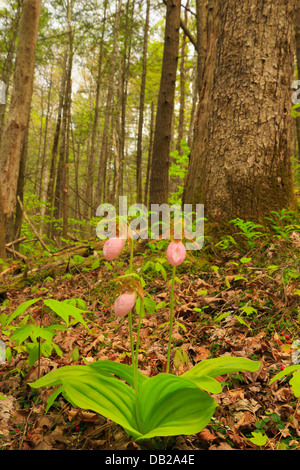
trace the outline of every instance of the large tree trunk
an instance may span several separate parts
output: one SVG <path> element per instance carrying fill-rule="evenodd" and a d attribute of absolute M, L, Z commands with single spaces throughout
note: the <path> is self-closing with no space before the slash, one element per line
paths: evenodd
<path fill-rule="evenodd" d="M 15 50 L 16 41 L 17 39 L 22 7 L 22 2 L 23 1 L 19 0 L 17 5 L 17 9 L 16 14 L 11 26 L 12 34 L 11 40 L 10 40 L 6 58 L 2 73 L 1 79 L 5 85 L 5 96 L 7 97 L 8 95 L 10 80 L 13 67 L 13 61 Z M 3 130 L 5 112 L 6 110 L 6 99 L 5 102 L 0 104 L 0 140 L 1 142 L 2 128 Z"/>
<path fill-rule="evenodd" d="M 195 133 L 185 191 L 184 203 L 204 203 L 206 218 L 227 221 L 237 217 L 246 220 L 261 220 L 271 211 L 291 207 L 293 202 L 293 193 L 290 157 L 290 139 L 292 122 L 290 114 L 294 50 L 293 20 L 295 1 L 269 0 L 246 0 L 242 2 L 231 0 L 216 0 L 212 3 L 214 8 L 209 11 L 208 30 L 208 48 Z"/>
<path fill-rule="evenodd" d="M 0 153 L 1 181 L 4 214 L 6 219 L 11 218 L 15 210 L 17 187 L 20 163 L 28 122 L 31 101 L 33 81 L 37 38 L 41 5 L 41 0 L 24 0 L 20 24 L 20 28 L 16 59 L 14 79 L 10 107 L 3 131 Z"/>
<path fill-rule="evenodd" d="M 151 173 L 150 182 L 150 204 L 160 204 L 168 202 L 169 178 L 169 156 L 172 128 L 172 124 L 176 78 L 179 42 L 180 14 L 181 0 L 165 0 L 167 8 L 166 18 L 163 61 L 161 78 L 156 117 Z"/>
<path fill-rule="evenodd" d="M 300 0 L 296 0 L 295 22 L 295 32 L 296 54 L 296 64 L 298 76 L 298 80 L 300 80 Z M 296 129 L 298 148 L 298 161 L 300 164 L 300 117 L 296 117 Z"/>

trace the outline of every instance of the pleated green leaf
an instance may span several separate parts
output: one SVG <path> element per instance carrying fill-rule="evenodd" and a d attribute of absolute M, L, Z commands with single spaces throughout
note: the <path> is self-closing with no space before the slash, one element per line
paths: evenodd
<path fill-rule="evenodd" d="M 59 392 L 64 394 L 71 403 L 83 409 L 88 409 L 98 413 L 108 418 L 124 427 L 129 432 L 137 438 L 140 434 L 137 432 L 135 418 L 135 391 L 128 385 L 117 378 L 105 375 L 96 369 L 89 366 L 66 366 L 51 372 L 30 385 L 34 388 L 57 385 L 62 385 Z M 58 395 L 54 391 L 55 397 Z M 53 401 L 50 396 L 51 404 Z"/>
<path fill-rule="evenodd" d="M 253 361 L 249 359 L 241 357 L 227 356 L 223 357 L 215 358 L 204 360 L 196 365 L 191 369 L 183 374 L 182 373 L 182 377 L 192 380 L 194 378 L 203 376 L 216 377 L 220 375 L 224 375 L 230 373 L 242 371 L 257 371 L 260 365 L 260 361 Z"/>
<path fill-rule="evenodd" d="M 211 396 L 201 390 L 191 381 L 169 374 L 160 374 L 144 382 L 139 391 L 136 404 L 136 419 L 139 431 L 142 435 L 142 439 L 146 439 L 157 436 L 165 436 L 185 434 L 190 435 L 201 431 L 209 422 L 215 410 L 217 404 Z"/>
<path fill-rule="evenodd" d="M 90 364 L 91 369 L 95 369 L 100 372 L 104 374 L 109 373 L 107 374 L 112 374 L 119 377 L 124 379 L 129 385 L 134 386 L 133 367 L 128 365 L 108 360 L 100 360 Z M 149 379 L 145 375 L 141 374 L 138 370 L 138 383 L 140 387 L 144 381 Z"/>

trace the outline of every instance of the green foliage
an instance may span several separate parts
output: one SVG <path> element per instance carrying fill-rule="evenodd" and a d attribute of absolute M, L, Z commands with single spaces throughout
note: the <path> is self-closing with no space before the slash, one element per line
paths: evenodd
<path fill-rule="evenodd" d="M 131 349 L 132 366 L 105 360 L 82 366 L 66 366 L 51 372 L 30 385 L 34 388 L 59 385 L 48 400 L 47 410 L 52 405 L 60 393 L 73 405 L 99 413 L 121 425 L 133 439 L 143 440 L 159 436 L 168 436 L 182 434 L 193 434 L 201 431 L 210 421 L 218 404 L 208 393 L 219 393 L 223 390 L 220 382 L 215 377 L 243 370 L 256 371 L 261 362 L 239 357 L 223 357 L 205 360 L 196 365 L 191 369 L 178 376 L 169 373 L 170 363 L 174 306 L 174 288 L 176 279 L 176 266 L 172 266 L 169 333 L 166 373 L 161 373 L 150 378 L 140 373 L 138 369 L 138 360 L 141 323 L 146 309 L 150 314 L 160 307 L 149 295 L 145 295 L 143 289 L 146 283 L 141 276 L 132 270 L 133 252 L 133 239 L 131 243 L 129 268 L 123 275 L 117 277 L 114 281 L 122 283 L 123 289 L 134 290 L 138 296 L 135 307 L 138 321 L 136 346 L 134 349 L 132 329 L 132 313 L 128 312 L 128 319 Z M 44 303 L 61 316 L 68 326 L 70 304 L 64 304 L 51 299 Z M 187 361 L 187 355 L 180 347 L 175 354 L 175 367 L 179 368 L 180 364 Z M 151 268 L 166 275 L 163 263 L 156 262 L 155 264 L 148 264 L 147 268 Z M 82 318 L 76 307 L 72 306 L 76 310 L 72 312 L 74 319 L 82 323 Z M 177 322 L 178 326 L 185 331 L 185 326 Z"/>
<path fill-rule="evenodd" d="M 233 224 L 241 230 L 240 232 L 237 232 L 237 235 L 242 235 L 246 237 L 248 245 L 252 248 L 256 246 L 255 245 L 254 239 L 255 240 L 259 238 L 267 236 L 267 233 L 257 230 L 263 228 L 263 225 L 259 224 L 255 224 L 254 222 L 248 221 L 247 222 L 239 218 L 237 218 L 232 220 L 228 222 Z"/>
<path fill-rule="evenodd" d="M 178 183 L 178 187 L 177 191 L 170 194 L 169 201 L 170 204 L 181 203 L 181 199 L 183 192 L 183 184 L 187 171 L 188 167 L 190 150 L 187 143 L 183 140 L 181 140 L 180 145 L 182 151 L 181 153 L 177 150 L 170 152 L 171 162 L 169 170 L 169 174 L 170 178 L 174 180 Z"/>
<path fill-rule="evenodd" d="M 32 316 L 28 314 L 19 322 L 17 326 L 12 325 L 13 320 L 20 317 L 31 306 L 41 300 L 38 298 L 24 302 L 9 316 L 3 313 L 0 316 L 0 322 L 2 329 L 2 333 L 15 343 L 13 349 L 19 352 L 23 351 L 27 353 L 29 365 L 32 366 L 40 356 L 49 357 L 54 350 L 58 356 L 62 356 L 62 352 L 53 340 L 54 335 L 59 331 L 63 330 L 67 331 L 69 326 L 79 323 L 88 328 L 86 323 L 81 314 L 86 309 L 86 305 L 84 301 L 80 299 L 73 299 L 60 302 L 53 299 L 45 299 L 43 308 L 47 307 L 61 319 L 65 322 L 65 325 L 59 324 L 53 324 L 47 327 L 41 326 L 36 326 L 33 322 Z M 7 347 L 6 356 L 9 361 L 11 355 L 11 350 Z M 44 314 L 41 311 L 41 321 Z M 77 305 L 81 306 L 83 308 L 77 308 Z M 74 317 L 71 322 L 70 317 Z"/>
<path fill-rule="evenodd" d="M 300 397 L 300 366 L 299 364 L 295 364 L 287 367 L 283 370 L 278 373 L 271 379 L 270 384 L 284 377 L 292 375 L 292 377 L 289 381 L 290 384 L 292 388 L 292 390 L 296 397 Z"/>
<path fill-rule="evenodd" d="M 61 385 L 49 398 L 47 410 L 61 392 L 69 402 L 81 408 L 92 410 L 108 417 L 123 427 L 133 439 L 148 439 L 158 436 L 166 436 L 182 434 L 191 434 L 199 432 L 208 424 L 217 406 L 215 400 L 206 392 L 217 393 L 221 392 L 221 384 L 213 377 L 242 370 L 256 371 L 260 363 L 248 359 L 232 357 L 225 357 L 214 359 L 204 360 L 192 369 L 180 376 L 162 373 L 150 378 L 138 372 L 138 390 L 133 388 L 134 384 L 134 371 L 133 367 L 106 360 L 83 366 L 66 366 L 51 372 L 30 385 L 34 388 Z M 127 382 L 120 382 L 119 377 Z"/>
<path fill-rule="evenodd" d="M 280 213 L 275 211 L 271 211 L 272 217 L 265 217 L 265 219 L 271 222 L 271 228 L 276 232 L 276 237 L 280 239 L 283 238 L 288 239 L 293 231 L 299 231 L 300 225 L 295 223 L 296 222 L 295 211 L 289 211 L 283 208 Z"/>

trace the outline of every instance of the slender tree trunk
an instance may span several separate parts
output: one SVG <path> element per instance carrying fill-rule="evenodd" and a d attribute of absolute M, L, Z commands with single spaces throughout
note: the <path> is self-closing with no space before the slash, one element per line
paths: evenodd
<path fill-rule="evenodd" d="M 125 13 L 126 15 L 125 32 L 126 31 L 124 43 L 124 49 L 122 65 L 121 96 L 121 126 L 119 136 L 119 167 L 118 190 L 118 195 L 123 195 L 123 178 L 125 154 L 126 125 L 126 112 L 127 108 L 128 86 L 131 54 L 134 23 L 135 0 L 127 0 Z"/>
<path fill-rule="evenodd" d="M 71 21 L 74 3 L 75 0 L 71 0 L 68 4 L 68 15 L 67 19 L 68 43 L 66 82 L 64 101 L 62 111 L 62 117 L 60 139 L 59 159 L 57 169 L 56 183 L 55 190 L 54 210 L 53 214 L 56 219 L 63 218 L 63 234 L 66 234 L 66 207 L 68 190 L 66 186 L 68 175 L 68 155 L 69 123 L 69 118 L 71 102 L 71 80 L 73 60 L 73 43 L 72 45 L 73 37 L 71 27 Z"/>
<path fill-rule="evenodd" d="M 146 85 L 147 61 L 148 37 L 149 27 L 150 5 L 150 0 L 147 0 L 146 14 L 144 34 L 143 53 L 142 73 L 141 82 L 140 97 L 139 116 L 138 129 L 137 152 L 136 174 L 137 196 L 137 202 L 140 203 L 142 202 L 142 140 L 143 134 L 144 112 L 145 91 Z"/>
<path fill-rule="evenodd" d="M 42 202 L 41 213 L 41 219 L 39 232 L 41 236 L 43 232 L 44 222 L 44 218 L 46 211 L 46 206 L 47 190 L 49 178 L 49 170 L 47 162 L 47 152 L 48 136 L 48 132 L 50 116 L 51 99 L 52 85 L 52 68 L 51 71 L 49 82 L 47 100 L 47 108 L 45 124 L 44 133 L 44 137 L 42 158 L 42 162 L 40 179 L 41 183 L 40 194 L 40 198 Z"/>
<path fill-rule="evenodd" d="M 86 189 L 87 201 L 89 208 L 90 213 L 89 214 L 91 218 L 95 215 L 95 210 L 93 197 L 95 166 L 96 141 L 97 135 L 99 116 L 100 95 L 100 91 L 102 80 L 102 69 L 103 55 L 104 37 L 106 21 L 106 15 L 108 0 L 104 1 L 104 11 L 102 21 L 102 29 L 99 49 L 98 64 L 96 84 L 96 92 L 94 114 L 91 142 L 90 157 L 89 156 L 88 172 L 87 185 Z"/>
<path fill-rule="evenodd" d="M 6 261 L 6 246 L 5 248 L 6 240 L 5 220 L 4 218 L 4 211 L 3 207 L 4 207 L 1 189 L 1 181 L 0 184 L 0 259 L 2 259 L 5 263 Z"/>
<path fill-rule="evenodd" d="M 41 0 L 24 0 L 20 24 L 20 30 L 16 58 L 15 72 L 10 106 L 7 118 L 4 127 L 0 151 L 0 159 L 2 171 L 0 175 L 5 218 L 7 219 L 11 218 L 15 210 L 18 178 L 19 173 L 20 161 L 23 149 L 28 121 L 31 101 L 33 81 L 37 38 L 41 5 Z"/>
<path fill-rule="evenodd" d="M 17 195 L 20 199 L 23 204 L 24 197 L 25 175 L 26 161 L 27 157 L 28 143 L 28 132 L 29 128 L 27 125 L 27 130 L 24 144 L 21 157 L 19 171 L 17 189 Z M 19 203 L 17 202 L 16 206 L 16 210 L 14 219 L 14 223 L 10 225 L 12 225 L 12 229 L 13 231 L 10 238 L 15 239 L 19 238 L 20 233 L 22 224 L 23 216 L 23 212 L 21 208 Z M 18 246 L 16 244 L 15 249 L 18 249 Z"/>
<path fill-rule="evenodd" d="M 146 180 L 145 185 L 144 200 L 144 204 L 147 208 L 148 206 L 149 186 L 150 182 L 150 178 L 152 162 L 153 147 L 154 127 L 154 104 L 152 100 L 151 105 L 151 111 L 150 126 L 150 130 L 149 132 L 150 134 L 148 152 L 148 159 L 147 163 Z"/>
<path fill-rule="evenodd" d="M 150 182 L 150 204 L 160 204 L 168 202 L 169 182 L 169 154 L 171 138 L 175 88 L 179 42 L 180 12 L 181 0 L 165 0 L 167 6 L 165 31 L 164 50 L 161 79 L 156 116 L 156 121 L 153 148 L 152 164 Z"/>
<path fill-rule="evenodd" d="M 294 59 L 294 41 L 293 20 L 295 1 L 285 2 L 281 0 L 248 0 L 241 2 L 230 0 L 215 0 L 213 4 L 214 8 L 210 10 L 208 51 L 199 104 L 195 136 L 186 183 L 185 203 L 204 203 L 207 220 L 219 222 L 228 221 L 237 217 L 246 220 L 261 220 L 272 210 L 279 211 L 283 208 L 292 208 L 294 200 L 290 156 L 290 141 L 292 121 L 289 110 L 291 105 L 291 89 Z"/>
<path fill-rule="evenodd" d="M 114 28 L 114 41 L 112 55 L 110 65 L 110 79 L 107 94 L 103 133 L 101 145 L 99 166 L 98 173 L 98 178 L 95 199 L 100 202 L 105 199 L 106 193 L 106 176 L 108 152 L 109 138 L 109 132 L 111 117 L 112 102 L 114 93 L 114 78 L 116 67 L 116 63 L 120 23 L 120 19 L 122 4 L 122 0 L 118 0 L 117 11 L 116 9 Z"/>
<path fill-rule="evenodd" d="M 66 90 L 66 85 L 68 67 L 67 69 L 68 60 L 69 46 L 67 41 L 64 50 L 63 60 L 62 67 L 62 72 L 59 95 L 59 99 L 57 115 L 56 125 L 54 134 L 52 147 L 50 161 L 50 168 L 46 199 L 48 203 L 48 206 L 46 210 L 46 214 L 52 219 L 52 215 L 54 211 L 55 201 L 54 202 L 55 182 L 56 167 L 57 161 L 57 157 L 59 142 L 61 127 L 62 115 L 63 109 Z M 47 232 L 49 238 L 51 235 L 52 229 L 52 222 L 48 223 Z M 70 23 L 71 17 L 71 11 L 69 8 L 68 13 L 68 23 Z"/>

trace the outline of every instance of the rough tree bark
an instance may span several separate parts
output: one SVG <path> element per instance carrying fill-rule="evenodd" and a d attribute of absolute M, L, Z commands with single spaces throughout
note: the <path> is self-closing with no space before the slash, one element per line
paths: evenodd
<path fill-rule="evenodd" d="M 1 175 L 0 173 L 3 203 L 3 210 L 6 221 L 12 217 L 15 210 L 17 187 L 20 163 L 28 122 L 32 92 L 37 39 L 41 5 L 41 0 L 24 0 L 20 23 L 19 39 L 17 48 L 15 70 L 11 98 L 11 102 L 6 121 L 3 130 L 0 152 L 0 159 Z"/>
<path fill-rule="evenodd" d="M 18 34 L 18 30 L 20 21 L 22 6 L 22 1 L 20 0 L 17 3 L 17 9 L 16 14 L 11 26 L 12 34 L 9 44 L 6 59 L 5 61 L 1 78 L 5 85 L 5 95 L 8 96 L 9 87 L 11 75 L 13 67 L 13 60 L 15 51 L 15 47 Z M 1 142 L 2 128 L 3 130 L 5 112 L 6 110 L 6 101 L 2 105 L 0 102 L 0 140 Z"/>
<path fill-rule="evenodd" d="M 261 220 L 272 211 L 293 206 L 293 192 L 290 153 L 290 138 L 292 119 L 290 115 L 294 49 L 293 18 L 296 0 L 246 0 L 242 2 L 234 0 L 213 0 L 213 8 L 209 10 L 208 31 L 208 48 L 195 132 L 195 136 L 186 183 L 184 203 L 204 203 L 206 217 L 212 220 L 227 221 L 237 217 L 246 220 Z"/>
<path fill-rule="evenodd" d="M 298 76 L 298 80 L 300 80 L 300 0 L 296 0 L 295 21 L 295 32 L 296 54 L 296 64 Z M 300 164 L 300 117 L 296 117 L 296 129 L 298 148 L 298 161 Z"/>
<path fill-rule="evenodd" d="M 150 204 L 160 204 L 168 202 L 169 182 L 169 154 L 172 129 L 172 124 L 176 78 L 179 42 L 180 14 L 181 0 L 164 0 L 167 9 L 166 16 L 164 47 L 162 69 L 156 116 L 151 172 L 150 181 Z"/>

